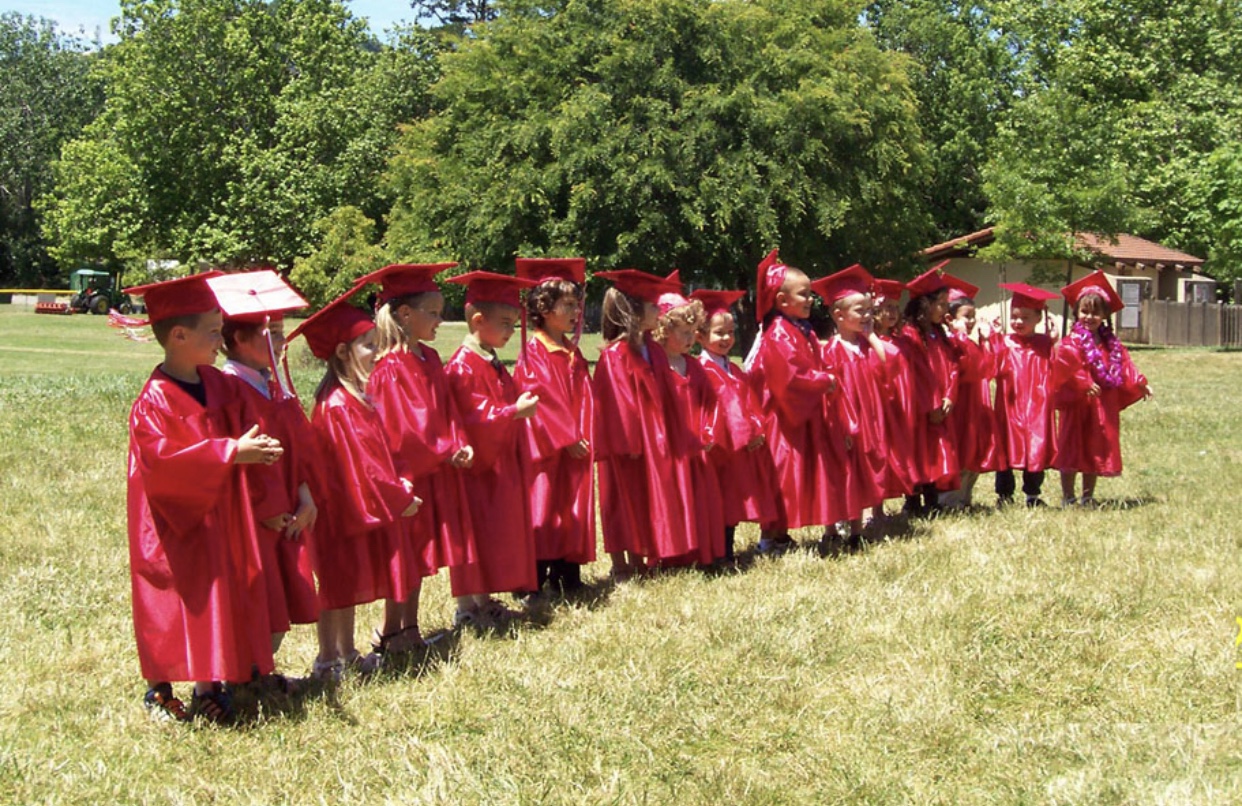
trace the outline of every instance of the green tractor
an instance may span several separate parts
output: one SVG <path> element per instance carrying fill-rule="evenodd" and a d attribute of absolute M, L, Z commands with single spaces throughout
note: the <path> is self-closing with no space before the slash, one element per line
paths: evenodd
<path fill-rule="evenodd" d="M 112 272 L 90 269 L 77 269 L 70 275 L 70 290 L 72 294 L 69 307 L 76 312 L 89 312 L 95 314 L 106 315 L 110 309 L 115 309 L 124 314 L 130 314 L 133 309 L 130 297 L 121 291 L 121 278 L 119 270 Z"/>

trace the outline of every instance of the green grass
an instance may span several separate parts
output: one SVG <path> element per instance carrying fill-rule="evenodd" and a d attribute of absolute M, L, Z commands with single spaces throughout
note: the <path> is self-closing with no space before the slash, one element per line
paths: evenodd
<path fill-rule="evenodd" d="M 859 556 L 825 562 L 808 553 L 755 562 L 746 572 L 715 577 L 683 572 L 612 588 L 601 583 L 593 600 L 561 605 L 504 639 L 462 635 L 409 667 L 295 703 L 277 702 L 240 730 L 153 724 L 144 713 L 130 621 L 124 507 L 125 417 L 133 397 L 159 355 L 152 346 L 126 343 L 94 317 L 43 317 L 0 309 L 0 580 L 0 802 L 403 803 L 822 803 L 1231 803 L 1242 798 L 1242 742 L 1236 617 L 1242 616 L 1237 493 L 1242 485 L 1242 419 L 1233 393 L 1242 378 L 1242 353 L 1147 350 L 1135 354 L 1158 396 L 1122 415 L 1126 475 L 1100 481 L 1099 496 L 1119 504 L 1096 512 L 1016 509 L 943 518 Z M 444 574 L 423 591 L 424 631 L 447 628 L 452 610 Z M 291 673 L 310 667 L 314 637 L 305 627 L 293 630 L 278 660 Z M 373 606 L 360 609 L 358 638 L 379 616 Z M 447 325 L 437 346 L 447 356 L 455 335 Z M 297 380 L 308 393 L 316 373 L 306 367 Z M 606 575 L 606 560 L 588 570 L 594 580 Z"/>

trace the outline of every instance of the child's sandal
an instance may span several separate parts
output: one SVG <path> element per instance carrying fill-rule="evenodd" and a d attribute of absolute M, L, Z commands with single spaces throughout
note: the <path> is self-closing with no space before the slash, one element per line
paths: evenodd
<path fill-rule="evenodd" d="M 218 725 L 229 725 L 233 720 L 235 715 L 231 696 L 221 684 L 215 682 L 211 691 L 201 695 L 197 691 L 193 694 L 190 712 L 191 716 L 196 719 L 203 719 Z"/>
<path fill-rule="evenodd" d="M 144 705 L 155 720 L 185 722 L 190 720 L 191 716 L 180 699 L 176 698 L 169 683 L 161 683 L 149 689 L 144 696 Z"/>
<path fill-rule="evenodd" d="M 397 653 L 408 652 L 424 645 L 421 634 L 416 626 L 411 626 L 386 634 L 381 633 L 378 627 L 374 631 L 371 646 L 373 653 L 377 655 L 383 655 L 387 652 Z M 412 639 L 402 639 L 412 631 L 414 635 Z"/>

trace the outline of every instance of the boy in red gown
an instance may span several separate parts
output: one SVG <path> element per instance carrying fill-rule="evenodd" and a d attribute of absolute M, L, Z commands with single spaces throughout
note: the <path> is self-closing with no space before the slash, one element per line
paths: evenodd
<path fill-rule="evenodd" d="M 1015 469 L 1022 470 L 1022 489 L 1027 507 L 1042 507 L 1041 491 L 1046 469 L 1055 465 L 1054 408 L 1051 401 L 1050 372 L 1054 338 L 1048 333 L 1037 333 L 1036 328 L 1047 312 L 1046 303 L 1058 295 L 1023 283 L 1005 283 L 998 287 L 1012 292 L 1009 335 L 994 333 L 992 338 L 997 359 L 997 386 L 995 404 L 998 427 L 998 442 L 1002 456 L 1001 469 L 996 472 L 995 486 L 999 507 L 1012 503 L 1016 489 Z"/>
<path fill-rule="evenodd" d="M 905 288 L 904 282 L 877 278 L 873 284 L 874 311 L 873 324 L 877 338 L 885 350 L 885 392 L 883 411 L 885 432 L 888 444 L 887 460 L 882 485 L 886 499 L 910 496 L 913 492 L 913 427 L 911 379 L 907 357 L 898 338 L 902 315 L 900 301 Z"/>
<path fill-rule="evenodd" d="M 540 401 L 538 417 L 525 419 L 525 440 L 532 463 L 532 482 L 529 497 L 536 551 L 539 589 L 545 582 L 566 593 L 581 588 L 581 565 L 594 561 L 596 548 L 594 479 L 591 437 L 593 426 L 594 402 L 588 364 L 576 344 L 581 324 L 582 289 L 585 282 L 585 260 L 581 258 L 551 259 L 517 258 L 516 275 L 537 283 L 526 295 L 526 315 L 534 331 L 518 359 L 514 375 L 518 388 L 536 395 Z"/>
<path fill-rule="evenodd" d="M 286 452 L 280 463 L 251 466 L 248 471 L 268 596 L 274 655 L 291 624 L 313 624 L 318 620 L 319 608 L 312 566 L 312 532 L 318 512 L 310 486 L 319 462 L 313 431 L 290 384 L 279 376 L 279 358 L 285 346 L 283 313 L 306 307 L 306 302 L 271 269 L 213 277 L 207 281 L 220 303 L 224 316 L 222 335 L 227 358 L 221 371 L 242 381 L 241 387 L 252 405 L 263 414 L 268 433 L 280 441 Z M 289 690 L 288 680 L 275 674 L 267 682 Z"/>
<path fill-rule="evenodd" d="M 775 249 L 758 266 L 756 315 L 761 327 L 745 368 L 770 424 L 765 437 L 777 471 L 785 520 L 781 529 L 765 531 L 760 540 L 760 553 L 782 552 L 794 546 L 783 530 L 815 525 L 835 528 L 835 524 L 849 518 L 843 477 L 847 434 L 828 432 L 826 412 L 826 396 L 840 394 L 837 379 L 823 363 L 820 345 L 808 322 L 813 302 L 809 277 L 799 269 L 781 263 Z"/>
<path fill-rule="evenodd" d="M 697 290 L 689 296 L 704 304 L 706 323 L 697 336 L 702 350 L 699 359 L 712 386 L 716 409 L 716 445 L 708 455 L 717 473 L 724 503 L 725 533 L 725 560 L 734 559 L 734 540 L 736 525 L 744 521 L 759 523 L 761 529 L 776 530 L 783 518 L 777 491 L 776 471 L 771 455 L 765 448 L 767 423 L 760 412 L 759 403 L 740 366 L 730 360 L 729 355 L 735 341 L 736 322 L 729 308 L 746 294 L 742 291 Z"/>
<path fill-rule="evenodd" d="M 887 447 L 884 426 L 882 384 L 887 354 L 872 329 L 872 299 L 869 292 L 874 279 L 863 267 L 856 265 L 811 283 L 812 289 L 829 304 L 837 332 L 824 349 L 825 363 L 840 380 L 842 391 L 842 410 L 847 412 L 851 436 L 844 479 L 850 534 L 844 547 L 845 551 L 858 551 L 862 546 L 862 518 L 864 510 L 882 506 L 884 495 L 882 483 L 885 472 Z M 839 548 L 835 534 L 830 534 L 821 544 L 821 554 L 835 553 Z"/>
<path fill-rule="evenodd" d="M 950 289 L 948 321 L 950 340 L 957 350 L 959 358 L 959 387 L 956 403 L 948 419 L 961 469 L 961 482 L 958 489 L 940 493 L 940 505 L 947 509 L 964 509 L 973 505 L 973 490 L 980 474 L 997 470 L 1002 463 L 992 396 L 992 381 L 995 377 L 997 361 L 988 325 L 977 326 L 977 307 L 973 297 L 960 289 Z"/>
<path fill-rule="evenodd" d="M 204 274 L 127 290 L 130 295 L 143 296 L 154 335 L 164 350 L 164 358 L 138 396 L 130 412 L 127 507 L 134 625 L 142 673 L 151 685 L 144 700 L 152 712 L 182 719 L 195 714 L 220 723 L 232 719 L 231 699 L 221 683 L 248 681 L 256 668 L 261 675 L 273 672 L 271 633 L 259 542 L 250 512 L 252 501 L 240 464 L 274 463 L 283 455 L 279 441 L 260 432 L 260 414 L 249 405 L 237 381 L 212 367 L 221 344 L 222 315 Z M 171 690 L 172 681 L 195 681 L 189 715 Z"/>
<path fill-rule="evenodd" d="M 472 509 L 477 557 L 475 562 L 451 567 L 452 592 L 457 601 L 456 625 L 497 626 L 515 614 L 490 595 L 501 592 L 532 593 L 537 590 L 536 557 L 527 494 L 530 482 L 529 460 L 523 440 L 521 421 L 536 415 L 539 398 L 530 392 L 521 392 L 494 351 L 507 344 L 521 318 L 520 289 L 533 285 L 532 281 L 478 270 L 448 279 L 467 288 L 465 313 L 470 332 L 447 366 L 448 382 L 474 452 L 473 464 L 465 476 L 466 488 Z"/>

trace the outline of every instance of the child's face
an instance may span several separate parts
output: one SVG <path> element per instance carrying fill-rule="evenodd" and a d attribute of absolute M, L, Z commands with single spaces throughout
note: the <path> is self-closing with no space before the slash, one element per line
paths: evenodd
<path fill-rule="evenodd" d="M 487 313 L 477 312 L 472 316 L 472 324 L 474 328 L 474 332 L 480 343 L 486 348 L 494 350 L 504 347 L 513 335 L 520 318 L 520 309 L 507 305 L 497 305 Z"/>
<path fill-rule="evenodd" d="M 235 338 L 234 347 L 229 357 L 252 369 L 263 370 L 271 368 L 271 360 L 268 349 L 268 341 L 264 334 L 264 330 L 260 329 L 249 332 L 244 338 Z M 271 335 L 272 348 L 278 358 L 285 347 L 284 327 L 283 320 L 270 321 L 267 331 Z"/>
<path fill-rule="evenodd" d="M 813 301 L 810 280 L 806 273 L 790 271 L 787 275 L 781 290 L 776 294 L 775 305 L 777 311 L 786 316 L 797 319 L 806 319 L 810 317 Z"/>
<path fill-rule="evenodd" d="M 440 292 L 429 292 L 420 296 L 414 304 L 402 306 L 398 311 L 399 321 L 411 340 L 431 342 L 435 339 L 438 327 L 443 320 L 444 298 Z"/>
<path fill-rule="evenodd" d="M 545 331 L 554 336 L 559 337 L 575 331 L 581 311 L 580 303 L 577 297 L 573 295 L 563 295 L 556 303 L 551 310 L 544 313 L 543 318 Z"/>
<path fill-rule="evenodd" d="M 1040 319 L 1039 312 L 1030 308 L 1014 307 L 1011 311 L 1010 321 L 1013 334 L 1020 336 L 1029 336 L 1035 333 L 1035 329 Z"/>
<path fill-rule="evenodd" d="M 377 348 L 376 341 L 376 330 L 372 328 L 346 345 L 340 345 L 337 349 L 343 349 L 348 359 L 346 363 L 355 365 L 361 369 L 365 375 L 369 375 L 375 364 Z"/>
<path fill-rule="evenodd" d="M 640 332 L 645 333 L 652 331 L 657 326 L 660 314 L 659 308 L 655 303 L 644 301 L 642 316 L 639 327 Z"/>
<path fill-rule="evenodd" d="M 712 354 L 721 357 L 727 357 L 734 344 L 736 326 L 732 315 L 728 313 L 716 313 L 711 317 L 706 328 L 698 334 L 698 340 L 703 349 Z"/>
<path fill-rule="evenodd" d="M 875 310 L 875 324 L 886 333 L 892 330 L 897 326 L 900 319 L 900 308 L 897 300 L 885 298 L 881 300 Z"/>
<path fill-rule="evenodd" d="M 832 314 L 838 330 L 844 337 L 851 338 L 868 333 L 873 329 L 873 309 L 870 295 L 864 294 L 854 294 L 834 304 Z"/>
<path fill-rule="evenodd" d="M 1087 298 L 1080 300 L 1077 309 L 1077 317 L 1078 321 L 1086 326 L 1093 333 L 1099 329 L 1104 320 L 1104 317 L 1099 308 L 1092 299 Z"/>
<path fill-rule="evenodd" d="M 196 326 L 192 328 L 182 326 L 174 328 L 171 336 L 187 363 L 191 363 L 195 366 L 204 365 L 214 365 L 217 354 L 222 347 L 222 329 L 223 321 L 221 312 L 217 310 L 199 316 Z"/>
<path fill-rule="evenodd" d="M 690 324 L 674 324 L 664 329 L 664 337 L 662 345 L 666 353 L 673 356 L 679 356 L 687 354 L 695 341 L 695 327 Z"/>
<path fill-rule="evenodd" d="M 955 322 L 962 322 L 965 326 L 965 331 L 968 335 L 973 333 L 976 325 L 977 313 L 975 306 L 971 305 L 962 305 L 957 310 L 953 317 Z"/>
<path fill-rule="evenodd" d="M 927 313 L 927 321 L 933 325 L 938 325 L 944 322 L 948 312 L 947 290 L 942 290 L 934 295 L 928 304 Z"/>

